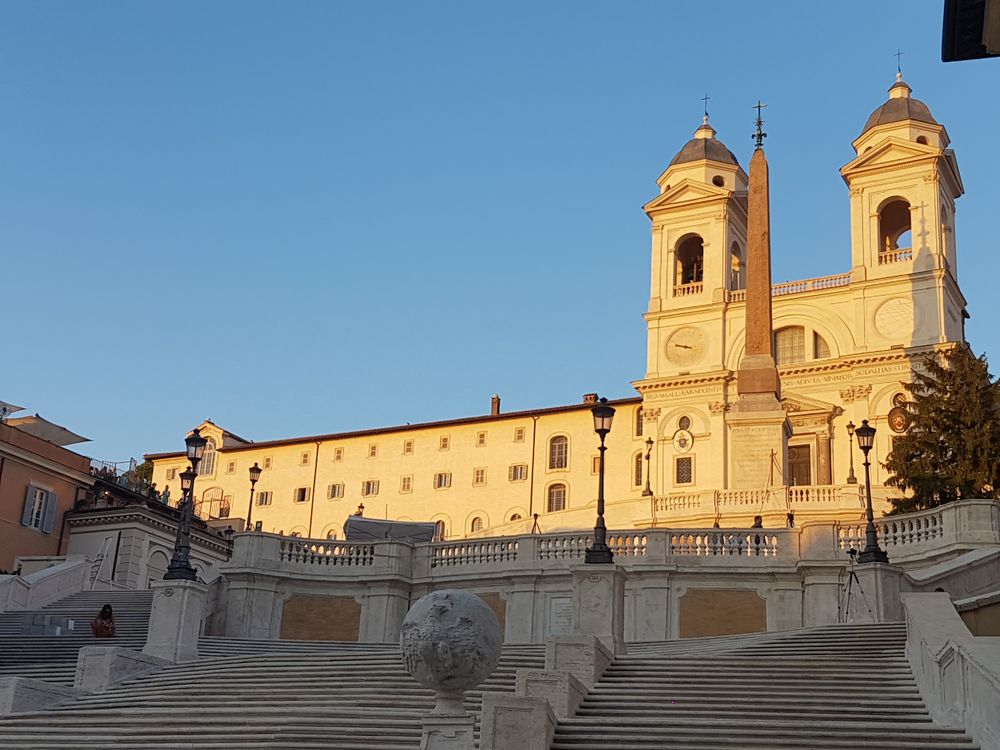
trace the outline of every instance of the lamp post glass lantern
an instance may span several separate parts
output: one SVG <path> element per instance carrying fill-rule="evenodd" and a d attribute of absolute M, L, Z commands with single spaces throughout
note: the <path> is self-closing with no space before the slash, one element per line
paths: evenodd
<path fill-rule="evenodd" d="M 262 470 L 256 462 L 249 468 L 249 476 L 251 485 L 250 494 L 250 498 L 246 522 L 246 531 L 252 531 L 252 513 L 255 489 L 255 486 L 260 477 Z"/>
<path fill-rule="evenodd" d="M 614 408 L 608 405 L 606 398 L 601 398 L 597 405 L 592 408 L 595 432 L 600 437 L 599 454 L 599 476 L 598 485 L 597 516 L 594 532 L 594 540 L 592 546 L 587 549 L 585 555 L 585 564 L 609 564 L 613 562 L 613 555 L 607 544 L 607 532 L 604 516 L 605 501 L 604 496 L 605 462 L 605 439 L 611 428 L 615 412 Z"/>
<path fill-rule="evenodd" d="M 190 563 L 190 530 L 193 511 L 193 491 L 199 463 L 202 459 L 207 441 L 196 427 L 185 440 L 186 452 L 190 465 L 186 471 L 181 473 L 182 500 L 178 507 L 180 514 L 172 557 L 165 575 L 164 580 L 197 580 L 197 573 Z"/>
<path fill-rule="evenodd" d="M 862 425 L 855 430 L 859 446 L 864 456 L 866 503 L 866 546 L 858 555 L 858 563 L 879 562 L 888 562 L 888 554 L 879 548 L 876 528 L 874 524 L 871 492 L 870 467 L 869 454 L 874 444 L 876 429 L 868 424 L 868 420 L 862 420 Z"/>

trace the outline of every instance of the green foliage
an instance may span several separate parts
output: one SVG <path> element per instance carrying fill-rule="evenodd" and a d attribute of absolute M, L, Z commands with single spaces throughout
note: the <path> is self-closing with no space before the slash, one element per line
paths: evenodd
<path fill-rule="evenodd" d="M 923 372 L 916 371 L 914 383 L 904 386 L 911 396 L 907 407 L 910 417 L 910 425 L 905 435 L 898 436 L 885 464 L 892 476 L 885 483 L 909 492 L 909 497 L 892 501 L 894 513 L 922 510 L 962 498 L 997 498 L 1000 484 L 1000 387 L 990 376 L 985 355 L 977 357 L 964 345 L 939 356 L 929 355 L 923 362 Z"/>
<path fill-rule="evenodd" d="M 151 482 L 153 471 L 153 464 L 147 460 L 135 467 L 135 476 L 137 480 L 142 480 L 147 484 Z"/>

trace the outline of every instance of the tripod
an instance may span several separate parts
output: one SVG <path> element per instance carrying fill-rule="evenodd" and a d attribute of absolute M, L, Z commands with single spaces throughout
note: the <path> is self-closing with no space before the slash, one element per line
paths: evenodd
<path fill-rule="evenodd" d="M 854 584 L 856 583 L 863 602 L 873 623 L 877 620 L 854 568 L 858 551 L 852 547 L 846 551 L 850 558 L 847 584 L 838 600 L 837 623 L 845 623 L 851 620 L 851 606 Z"/>

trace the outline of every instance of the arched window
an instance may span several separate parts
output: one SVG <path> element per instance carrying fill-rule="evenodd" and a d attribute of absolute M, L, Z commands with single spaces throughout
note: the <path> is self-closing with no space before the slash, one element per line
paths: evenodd
<path fill-rule="evenodd" d="M 442 519 L 435 522 L 435 528 L 434 541 L 440 542 L 445 540 L 446 536 L 446 530 L 445 523 Z"/>
<path fill-rule="evenodd" d="M 703 282 L 703 258 L 704 254 L 702 237 L 693 234 L 679 243 L 676 250 L 676 271 L 677 275 L 676 282 L 678 286 Z"/>
<path fill-rule="evenodd" d="M 907 201 L 900 199 L 894 199 L 883 206 L 879 213 L 879 230 L 880 236 L 879 253 L 891 253 L 898 250 L 909 250 L 912 246 L 910 205 Z"/>
<path fill-rule="evenodd" d="M 216 446 L 213 438 L 207 438 L 205 447 L 202 459 L 198 466 L 198 475 L 213 475 L 215 472 L 216 455 Z"/>
<path fill-rule="evenodd" d="M 336 540 L 337 536 L 336 531 L 331 530 L 327 532 L 326 537 L 327 540 Z"/>
<path fill-rule="evenodd" d="M 483 519 L 477 516 L 472 519 L 470 526 L 470 531 L 473 533 L 481 531 L 483 528 Z"/>
<path fill-rule="evenodd" d="M 521 520 L 522 517 L 519 513 L 515 513 L 510 516 L 510 522 Z"/>
<path fill-rule="evenodd" d="M 641 406 L 636 409 L 635 416 L 635 431 L 634 433 L 636 437 L 640 437 L 644 434 L 643 411 Z"/>
<path fill-rule="evenodd" d="M 204 519 L 220 518 L 221 507 L 223 500 L 223 490 L 220 486 L 207 489 L 203 492 L 200 500 L 195 503 L 194 514 Z"/>
<path fill-rule="evenodd" d="M 731 246 L 730 255 L 730 290 L 740 290 L 745 288 L 746 284 L 746 271 L 743 259 L 743 255 L 739 244 L 734 241 Z"/>
<path fill-rule="evenodd" d="M 294 531 L 290 533 L 290 537 L 300 538 L 302 537 L 302 533 L 298 531 Z"/>
<path fill-rule="evenodd" d="M 564 510 L 566 506 L 566 485 L 562 484 L 553 484 L 548 488 L 547 499 L 547 508 L 548 512 L 554 512 Z"/>
<path fill-rule="evenodd" d="M 791 326 L 774 331 L 774 351 L 775 361 L 778 366 L 799 363 L 805 361 L 805 329 L 801 326 Z"/>
<path fill-rule="evenodd" d="M 568 467 L 568 438 L 565 436 L 554 436 L 549 443 L 549 469 L 564 469 Z"/>
<path fill-rule="evenodd" d="M 825 339 L 819 334 L 814 332 L 814 358 L 819 359 L 828 358 L 832 356 L 830 348 Z"/>
<path fill-rule="evenodd" d="M 633 485 L 636 487 L 641 487 L 643 482 L 643 456 L 642 452 L 637 452 L 633 459 Z"/>

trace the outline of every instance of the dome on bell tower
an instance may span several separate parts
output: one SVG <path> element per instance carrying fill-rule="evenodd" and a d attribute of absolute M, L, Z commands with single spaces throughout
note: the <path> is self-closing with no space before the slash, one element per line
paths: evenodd
<path fill-rule="evenodd" d="M 925 103 L 910 96 L 912 89 L 902 79 L 902 73 L 897 73 L 896 82 L 888 89 L 889 99 L 874 111 L 870 115 L 863 129 L 862 134 L 877 126 L 909 120 L 938 125 L 929 108 Z"/>
<path fill-rule="evenodd" d="M 701 126 L 696 130 L 692 139 L 686 143 L 671 161 L 668 168 L 680 164 L 703 160 L 707 160 L 739 166 L 737 158 L 721 141 L 716 138 L 716 131 L 710 126 L 706 115 Z"/>

